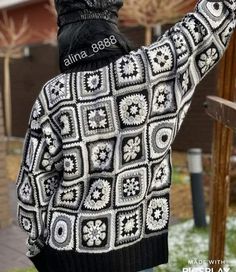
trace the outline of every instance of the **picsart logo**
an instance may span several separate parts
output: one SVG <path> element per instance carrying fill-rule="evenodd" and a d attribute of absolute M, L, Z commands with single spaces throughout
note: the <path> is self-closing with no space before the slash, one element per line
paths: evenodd
<path fill-rule="evenodd" d="M 217 271 L 212 268 L 207 268 L 202 267 L 198 268 L 183 268 L 182 272 L 230 272 L 230 268 L 219 268 L 219 270 Z"/>
<path fill-rule="evenodd" d="M 192 267 L 187 267 L 182 269 L 182 272 L 231 272 L 231 269 L 229 268 L 229 264 L 227 261 L 227 265 L 225 260 L 204 260 L 194 259 L 188 261 L 188 265 Z M 211 268 L 207 267 L 215 264 L 220 265 L 225 267 L 223 267 L 218 269 L 218 270 Z"/>

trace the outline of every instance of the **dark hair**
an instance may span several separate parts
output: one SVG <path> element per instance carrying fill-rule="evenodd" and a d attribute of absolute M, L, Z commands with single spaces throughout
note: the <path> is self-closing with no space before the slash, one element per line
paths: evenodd
<path fill-rule="evenodd" d="M 60 67 L 63 71 L 63 62 L 69 55 L 73 54 L 77 54 L 79 51 L 84 50 L 91 48 L 91 45 L 108 37 L 114 35 L 117 41 L 115 48 L 108 49 L 108 55 L 106 51 L 106 56 L 110 57 L 109 56 L 109 52 L 119 49 L 124 55 L 128 53 L 133 49 L 131 43 L 120 31 L 117 25 L 113 23 L 108 22 L 104 20 L 85 20 L 87 21 L 82 21 L 65 25 L 58 31 L 58 43 L 59 49 Z M 99 54 L 97 54 L 96 58 L 99 58 Z"/>

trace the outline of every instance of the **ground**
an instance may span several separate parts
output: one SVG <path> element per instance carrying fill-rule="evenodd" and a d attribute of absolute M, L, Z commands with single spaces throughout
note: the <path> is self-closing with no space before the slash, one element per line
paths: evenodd
<path fill-rule="evenodd" d="M 208 258 L 209 228 L 194 228 L 193 220 L 188 220 L 181 223 L 179 223 L 170 227 L 169 236 L 169 247 L 170 253 L 169 260 L 169 264 L 165 265 L 161 265 L 160 267 L 156 268 L 155 272 L 174 272 L 183 271 L 183 268 L 195 267 L 194 272 L 201 272 L 201 267 L 208 267 Z M 234 217 L 229 217 L 227 223 L 226 249 L 225 250 L 225 263 L 224 267 L 233 268 L 229 271 L 236 271 L 236 262 L 235 258 L 236 254 L 236 222 Z M 207 218 L 208 226 L 209 224 L 209 218 Z"/>

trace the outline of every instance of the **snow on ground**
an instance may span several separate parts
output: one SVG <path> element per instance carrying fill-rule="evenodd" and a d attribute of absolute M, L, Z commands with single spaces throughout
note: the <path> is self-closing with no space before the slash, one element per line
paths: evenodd
<path fill-rule="evenodd" d="M 208 229 L 198 229 L 194 228 L 194 222 L 192 219 L 187 221 L 171 226 L 169 230 L 169 263 L 166 265 L 162 265 L 156 268 L 155 272 L 181 272 L 183 268 L 196 267 L 191 271 L 197 272 L 203 270 L 199 268 L 208 267 L 208 245 L 209 241 L 208 236 Z M 236 217 L 228 218 L 227 227 L 227 236 L 225 264 L 224 268 L 229 267 L 233 268 L 229 271 L 236 271 Z M 209 225 L 209 218 L 206 219 Z"/>

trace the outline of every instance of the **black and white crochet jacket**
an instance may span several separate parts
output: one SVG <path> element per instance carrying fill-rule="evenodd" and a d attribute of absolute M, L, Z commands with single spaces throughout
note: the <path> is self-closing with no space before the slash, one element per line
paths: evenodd
<path fill-rule="evenodd" d="M 16 187 L 18 201 L 17 216 L 19 225 L 28 235 L 27 243 L 28 249 L 26 254 L 40 271 L 74 272 L 81 271 L 98 272 L 102 271 L 133 272 L 168 262 L 168 228 L 170 212 L 169 199 L 171 180 L 171 146 L 189 108 L 196 86 L 218 62 L 224 54 L 236 25 L 236 0 L 214 1 L 200 0 L 194 11 L 185 16 L 154 43 L 131 53 L 98 70 L 60 74 L 44 85 L 33 107 L 25 140 L 23 158 Z"/>

